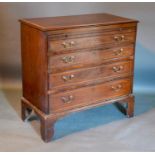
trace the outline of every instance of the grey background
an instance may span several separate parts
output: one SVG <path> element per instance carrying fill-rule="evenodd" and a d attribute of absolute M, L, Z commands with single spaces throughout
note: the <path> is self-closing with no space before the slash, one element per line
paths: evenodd
<path fill-rule="evenodd" d="M 21 70 L 20 47 L 20 26 L 18 20 L 21 18 L 44 17 L 49 16 L 59 16 L 79 14 L 90 13 L 98 13 L 105 12 L 114 14 L 126 17 L 138 19 L 140 22 L 138 28 L 137 40 L 136 53 L 135 70 L 134 91 L 137 92 L 155 93 L 155 50 L 154 46 L 155 42 L 155 16 L 155 3 L 0 3 L 0 87 L 12 88 L 17 87 L 21 88 Z"/>

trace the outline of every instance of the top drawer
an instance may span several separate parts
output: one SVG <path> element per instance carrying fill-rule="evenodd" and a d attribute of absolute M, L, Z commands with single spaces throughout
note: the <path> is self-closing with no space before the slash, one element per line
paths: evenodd
<path fill-rule="evenodd" d="M 73 29 L 57 31 L 53 31 L 53 34 L 51 31 L 51 35 L 48 38 L 48 51 L 54 55 L 57 54 L 61 54 L 65 53 L 74 52 L 77 50 L 86 49 L 98 48 L 101 47 L 115 44 L 116 46 L 123 43 L 132 43 L 135 41 L 136 27 L 132 26 L 133 27 L 127 27 L 127 25 L 115 25 L 115 27 L 109 27 L 111 26 L 105 28 L 105 27 L 89 28 Z"/>

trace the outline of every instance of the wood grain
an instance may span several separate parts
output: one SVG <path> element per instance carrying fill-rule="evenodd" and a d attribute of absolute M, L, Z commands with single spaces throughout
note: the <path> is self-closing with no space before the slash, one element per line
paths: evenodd
<path fill-rule="evenodd" d="M 134 43 L 135 37 L 135 32 L 130 32 L 132 33 L 120 33 L 110 34 L 98 36 L 85 37 L 61 40 L 62 39 L 58 40 L 50 41 L 49 39 L 48 46 L 49 47 L 48 50 L 49 52 L 53 52 L 57 54 L 60 52 L 67 51 L 64 53 L 67 53 L 69 51 L 74 51 L 82 49 L 89 49 L 101 46 L 101 47 L 106 46 L 109 44 L 113 44 L 118 46 L 119 45 L 124 43 L 128 43 L 129 44 Z M 120 38 L 120 40 L 116 40 L 115 38 L 117 37 Z M 74 45 L 70 45 L 73 41 Z M 121 39 L 121 37 L 123 36 L 125 38 Z M 65 48 L 64 45 L 64 44 L 66 44 Z"/>
<path fill-rule="evenodd" d="M 132 87 L 131 84 L 130 79 L 124 79 L 120 80 L 116 80 L 98 85 L 87 87 L 70 91 L 63 93 L 56 94 L 52 96 L 51 94 L 49 99 L 50 103 L 50 109 L 51 113 L 53 112 L 64 111 L 73 108 L 79 107 L 83 105 L 93 104 L 94 103 L 98 101 L 102 101 L 104 100 L 116 98 L 120 96 L 126 95 L 130 93 Z M 73 99 L 68 103 L 64 103 L 63 99 L 61 98 L 67 98 L 68 101 L 69 96 L 73 96 Z M 116 88 L 120 86 L 122 88 Z"/>
<path fill-rule="evenodd" d="M 134 45 L 132 44 L 127 44 L 129 45 L 125 45 L 114 47 L 113 47 L 106 49 L 100 49 L 94 50 L 92 49 L 84 51 L 73 53 L 60 55 L 54 56 L 49 56 L 48 59 L 48 71 L 49 73 L 53 73 L 62 72 L 68 70 L 82 68 L 87 67 L 91 67 L 104 64 L 105 63 L 110 62 L 121 59 L 125 57 L 129 57 L 133 55 L 134 53 Z M 62 59 L 65 57 L 70 57 L 70 56 L 74 57 L 73 61 L 69 63 L 65 63 Z M 122 50 L 124 51 L 121 51 Z"/>
<path fill-rule="evenodd" d="M 46 113 L 48 113 L 48 98 L 47 93 L 46 93 L 48 89 L 47 80 L 47 59 L 46 55 L 47 47 L 46 41 L 47 43 L 46 37 L 43 32 L 37 30 L 24 24 L 21 24 L 21 41 L 22 61 L 22 72 L 23 92 L 23 97 L 24 97 L 32 103 L 39 109 Z"/>
<path fill-rule="evenodd" d="M 90 14 L 80 15 L 55 17 L 38 18 L 24 19 L 20 20 L 21 22 L 26 23 L 26 24 L 36 28 L 43 31 L 56 30 L 68 28 L 73 28 L 89 26 L 102 25 L 108 25 L 129 23 L 138 22 L 137 20 L 130 19 L 117 16 L 105 13 L 100 13 L 96 14 Z"/>
<path fill-rule="evenodd" d="M 76 70 L 72 70 L 60 73 L 54 74 L 50 74 L 49 81 L 50 89 L 52 89 L 57 86 L 62 87 L 65 85 L 67 85 L 71 84 L 76 85 L 80 82 L 95 81 L 98 79 L 108 77 L 110 78 L 120 76 L 127 73 L 131 75 L 133 70 L 133 61 L 131 60 L 123 60 L 125 61 L 121 61 L 104 65 L 100 66 L 93 67 L 80 69 Z"/>

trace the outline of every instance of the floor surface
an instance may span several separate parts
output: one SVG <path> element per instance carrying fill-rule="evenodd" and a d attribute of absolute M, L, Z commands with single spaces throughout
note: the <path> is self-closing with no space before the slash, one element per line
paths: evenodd
<path fill-rule="evenodd" d="M 0 92 L 0 151 L 37 151 L 72 151 L 76 152 L 81 151 L 155 151 L 155 95 L 139 94 L 136 95 L 135 113 L 135 117 L 129 119 L 120 112 L 113 104 L 104 106 L 81 112 L 71 114 L 60 120 L 56 123 L 55 127 L 55 131 L 54 140 L 48 143 L 44 143 L 40 138 L 39 129 L 40 126 L 39 121 L 34 114 L 29 122 L 23 122 L 20 117 L 20 104 L 21 90 L 4 90 Z"/>

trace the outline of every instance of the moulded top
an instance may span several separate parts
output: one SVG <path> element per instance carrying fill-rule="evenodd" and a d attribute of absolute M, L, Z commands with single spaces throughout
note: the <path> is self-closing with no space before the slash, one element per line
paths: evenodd
<path fill-rule="evenodd" d="M 68 16 L 50 17 L 35 18 L 27 19 L 21 19 L 20 22 L 24 23 L 41 30 L 44 31 L 55 30 L 68 28 L 72 28 L 88 26 L 107 25 L 118 24 L 123 23 L 138 22 L 137 20 L 131 19 L 126 18 L 109 14 L 105 13 L 99 13 L 97 14 L 90 14 L 78 15 Z"/>

